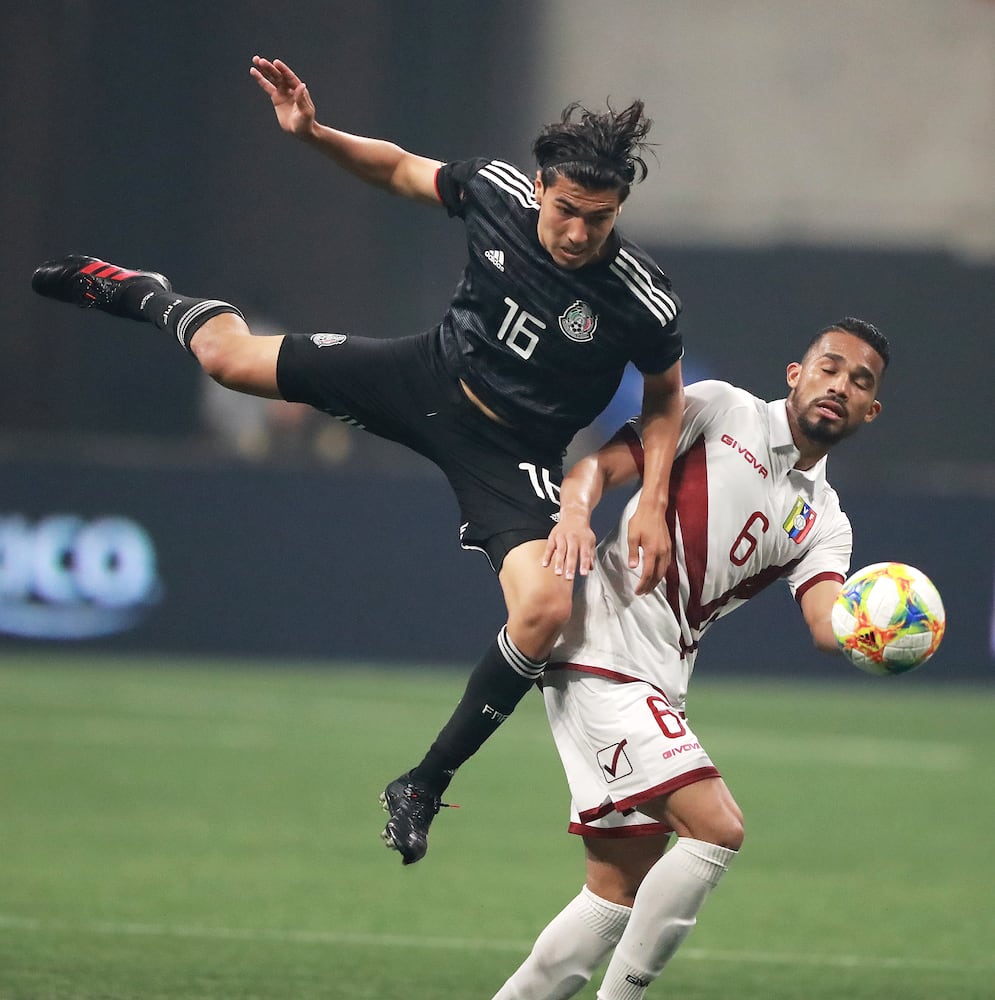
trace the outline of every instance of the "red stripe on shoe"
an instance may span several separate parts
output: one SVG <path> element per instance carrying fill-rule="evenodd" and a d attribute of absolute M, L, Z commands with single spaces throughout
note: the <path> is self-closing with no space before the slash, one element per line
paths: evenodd
<path fill-rule="evenodd" d="M 114 280 L 123 280 L 130 277 L 136 276 L 137 272 L 131 271 L 110 263 L 99 261 L 95 261 L 82 268 L 80 273 L 102 278 Z"/>
<path fill-rule="evenodd" d="M 98 272 L 96 276 L 117 281 L 124 280 L 131 277 L 137 276 L 137 272 L 132 271 L 113 265 L 107 265 L 107 270 L 102 272 Z"/>

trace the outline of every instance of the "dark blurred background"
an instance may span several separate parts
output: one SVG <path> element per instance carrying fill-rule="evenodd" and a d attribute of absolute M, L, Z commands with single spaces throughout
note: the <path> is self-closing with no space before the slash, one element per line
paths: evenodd
<path fill-rule="evenodd" d="M 683 299 L 687 378 L 724 377 L 769 398 L 783 395 L 783 370 L 820 326 L 849 313 L 877 322 L 894 343 L 881 420 L 833 454 L 829 472 L 856 527 L 855 564 L 898 558 L 929 571 L 947 599 L 951 627 L 939 662 L 920 676 L 990 679 L 995 458 L 989 431 L 995 303 L 995 3 L 955 0 L 936 8 L 909 0 L 825 5 L 751 0 L 745 3 L 574 2 L 294 4 L 292 12 L 256 1 L 149 5 L 46 0 L 11 14 L 0 41 L 6 84 L 2 115 L 0 288 L 0 646 L 96 645 L 102 648 L 466 663 L 502 622 L 501 596 L 484 560 L 457 548 L 457 510 L 439 473 L 415 456 L 303 409 L 218 391 L 176 345 L 151 329 L 50 304 L 30 292 L 30 270 L 44 258 L 77 251 L 167 273 L 180 291 L 234 301 L 261 332 L 340 330 L 385 337 L 417 332 L 439 319 L 464 262 L 462 225 L 440 213 L 367 188 L 279 131 L 267 99 L 247 74 L 253 53 L 285 59 L 309 85 L 322 121 L 443 159 L 492 154 L 531 170 L 530 142 L 574 98 L 591 103 L 646 97 L 658 160 L 624 209 L 621 226 L 656 256 Z M 798 614 L 780 592 L 720 627 L 698 663 L 712 670 L 832 674 L 809 654 Z M 595 445 L 639 403 L 633 378 L 602 421 L 576 441 L 571 456 Z M 769 643 L 772 629 L 784 634 L 782 654 Z"/>

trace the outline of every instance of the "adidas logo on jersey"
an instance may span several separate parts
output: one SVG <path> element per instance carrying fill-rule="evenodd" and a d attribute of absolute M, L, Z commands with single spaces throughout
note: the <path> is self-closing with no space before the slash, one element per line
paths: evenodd
<path fill-rule="evenodd" d="M 502 250 L 493 249 L 485 251 L 484 256 L 489 261 L 500 271 L 504 272 L 504 262 L 505 256 Z"/>

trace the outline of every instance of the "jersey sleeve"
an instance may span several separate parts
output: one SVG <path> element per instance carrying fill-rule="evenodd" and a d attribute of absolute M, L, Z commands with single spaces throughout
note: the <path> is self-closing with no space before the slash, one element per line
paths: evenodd
<path fill-rule="evenodd" d="M 682 338 L 677 332 L 675 320 L 663 332 L 662 337 L 658 331 L 653 343 L 647 345 L 634 354 L 632 361 L 639 372 L 644 375 L 654 375 L 663 373 L 673 366 L 676 362 L 682 359 L 684 352 Z"/>
<path fill-rule="evenodd" d="M 687 385 L 685 389 L 685 406 L 680 433 L 674 455 L 679 456 L 688 451 L 717 418 L 726 416 L 738 406 L 754 405 L 752 396 L 728 383 L 717 380 L 707 380 Z M 612 440 L 623 440 L 633 452 L 641 472 L 642 466 L 642 418 L 637 415 L 630 418 L 613 436 Z"/>
<path fill-rule="evenodd" d="M 678 454 L 686 451 L 719 416 L 724 417 L 751 398 L 747 394 L 728 383 L 717 380 L 704 380 L 685 386 L 683 419 L 677 447 Z"/>
<path fill-rule="evenodd" d="M 478 172 L 488 161 L 482 158 L 471 159 L 446 163 L 439 169 L 436 179 L 437 192 L 450 217 L 463 218 L 467 207 L 469 184 Z"/>
<path fill-rule="evenodd" d="M 620 255 L 615 266 L 616 272 L 642 304 L 647 312 L 643 335 L 634 345 L 631 360 L 640 373 L 649 375 L 663 373 L 684 356 L 683 341 L 678 329 L 678 316 L 683 306 L 668 277 L 654 264 Z"/>
<path fill-rule="evenodd" d="M 836 506 L 822 513 L 825 520 L 823 529 L 787 577 L 787 582 L 794 599 L 798 602 L 811 586 L 824 580 L 834 580 L 842 584 L 848 573 L 852 551 L 852 530 L 848 517 Z"/>
<path fill-rule="evenodd" d="M 680 455 L 686 453 L 704 434 L 707 438 L 718 424 L 724 425 L 738 421 L 737 411 L 750 414 L 756 410 L 758 400 L 745 390 L 720 380 L 702 380 L 685 386 L 682 423 L 675 454 Z"/>

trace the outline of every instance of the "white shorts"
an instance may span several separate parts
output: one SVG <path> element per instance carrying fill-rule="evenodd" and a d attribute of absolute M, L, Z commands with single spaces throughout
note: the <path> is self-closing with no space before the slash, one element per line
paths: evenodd
<path fill-rule="evenodd" d="M 564 767 L 572 799 L 569 832 L 596 837 L 628 837 L 672 832 L 668 826 L 638 811 L 640 804 L 701 780 L 721 776 L 685 720 L 683 713 L 673 709 L 661 691 L 643 680 L 621 681 L 571 669 L 550 668 L 543 674 L 543 692 L 549 723 Z"/>

